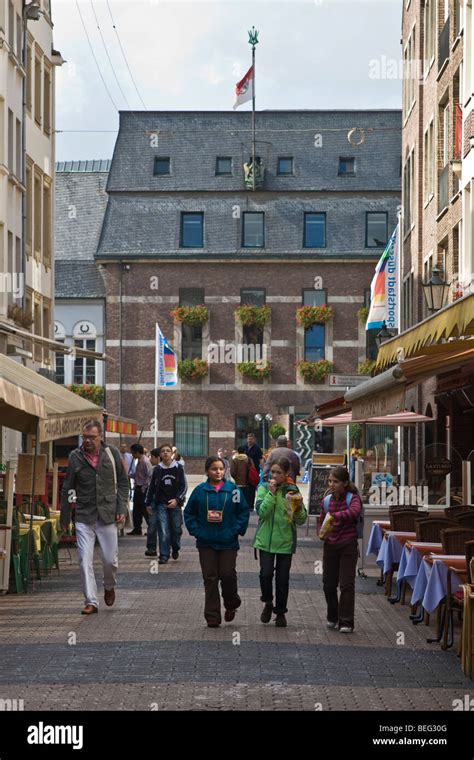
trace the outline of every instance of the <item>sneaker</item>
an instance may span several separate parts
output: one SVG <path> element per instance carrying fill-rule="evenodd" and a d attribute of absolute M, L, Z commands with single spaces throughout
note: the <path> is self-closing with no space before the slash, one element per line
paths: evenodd
<path fill-rule="evenodd" d="M 353 633 L 353 627 L 343 626 L 339 628 L 339 631 L 343 633 Z"/>
<path fill-rule="evenodd" d="M 126 534 L 127 535 L 135 535 L 142 536 L 142 530 L 138 531 L 134 529 Z"/>
<path fill-rule="evenodd" d="M 277 614 L 276 616 L 275 623 L 276 627 L 287 627 L 287 622 L 285 614 Z"/>
<path fill-rule="evenodd" d="M 177 560 L 179 557 L 179 550 L 173 548 L 172 555 L 173 560 Z"/>
<path fill-rule="evenodd" d="M 146 555 L 144 556 L 156 557 L 157 555 L 157 551 L 155 551 L 147 549 L 144 554 Z"/>
<path fill-rule="evenodd" d="M 231 622 L 235 617 L 235 609 L 226 609 L 225 612 L 224 616 L 224 620 L 227 622 Z"/>
<path fill-rule="evenodd" d="M 272 604 L 268 603 L 266 603 L 263 610 L 260 618 L 261 622 L 265 623 L 269 623 L 271 619 L 273 608 Z"/>
<path fill-rule="evenodd" d="M 326 624 L 327 626 L 327 628 L 334 629 L 335 629 L 338 627 L 338 623 L 336 622 L 332 622 L 328 620 Z"/>
<path fill-rule="evenodd" d="M 216 620 L 211 620 L 207 621 L 207 626 L 212 628 L 216 628 L 220 626 L 220 623 Z"/>
<path fill-rule="evenodd" d="M 168 559 L 160 558 L 158 562 L 159 565 L 162 565 L 167 563 L 168 561 Z"/>

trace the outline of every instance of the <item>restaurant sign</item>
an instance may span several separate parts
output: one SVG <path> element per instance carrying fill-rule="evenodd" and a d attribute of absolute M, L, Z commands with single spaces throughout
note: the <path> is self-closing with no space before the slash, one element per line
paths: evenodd
<path fill-rule="evenodd" d="M 48 417 L 47 419 L 40 420 L 39 425 L 39 438 L 40 442 L 50 441 L 77 435 L 81 434 L 84 424 L 95 416 L 90 412 L 86 414 L 78 414 L 70 416 L 65 416 L 61 415 Z"/>
<path fill-rule="evenodd" d="M 371 396 L 368 395 L 362 398 L 351 401 L 352 411 L 352 418 L 354 421 L 359 420 L 366 420 L 375 417 L 379 417 L 391 414 L 396 414 L 405 409 L 405 389 L 403 385 Z"/>
<path fill-rule="evenodd" d="M 452 463 L 449 459 L 441 457 L 437 457 L 430 460 L 426 461 L 425 466 L 425 472 L 429 475 L 437 477 L 442 477 L 447 475 L 451 473 L 452 469 Z"/>

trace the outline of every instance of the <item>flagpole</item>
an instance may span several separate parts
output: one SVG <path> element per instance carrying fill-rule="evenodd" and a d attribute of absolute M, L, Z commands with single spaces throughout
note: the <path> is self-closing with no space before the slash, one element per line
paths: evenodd
<path fill-rule="evenodd" d="M 156 322 L 155 327 L 155 383 L 154 406 L 154 448 L 158 447 L 157 446 L 158 426 L 158 396 L 159 374 L 159 340 L 158 325 Z"/>
<path fill-rule="evenodd" d="M 254 27 L 248 32 L 249 36 L 249 42 L 252 46 L 252 73 L 253 71 L 252 80 L 252 163 L 253 185 L 253 193 L 256 189 L 256 131 L 255 108 L 255 48 L 258 43 L 258 31 Z"/>

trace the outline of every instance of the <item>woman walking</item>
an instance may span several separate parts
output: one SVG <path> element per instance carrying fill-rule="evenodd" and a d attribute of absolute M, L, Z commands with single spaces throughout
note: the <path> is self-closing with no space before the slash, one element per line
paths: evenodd
<path fill-rule="evenodd" d="M 239 547 L 238 535 L 243 536 L 247 529 L 249 518 L 249 507 L 241 490 L 229 480 L 224 479 L 225 464 L 220 457 L 209 457 L 205 463 L 206 481 L 194 489 L 184 511 L 184 520 L 189 533 L 195 536 L 205 588 L 205 603 L 204 614 L 208 627 L 218 627 L 221 623 L 221 601 L 219 590 L 220 580 L 225 612 L 224 618 L 227 623 L 234 619 L 236 609 L 242 604 L 238 594 L 236 564 Z"/>
<path fill-rule="evenodd" d="M 285 456 L 274 460 L 271 466 L 269 481 L 259 486 L 256 498 L 256 510 L 259 516 L 259 523 L 253 544 L 260 554 L 260 571 L 261 601 L 265 604 L 261 617 L 262 622 L 267 623 L 271 621 L 272 612 L 276 615 L 275 622 L 276 627 L 286 627 L 287 623 L 286 619 L 290 569 L 293 555 L 296 549 L 296 525 L 303 525 L 307 518 L 307 513 L 299 490 L 289 476 L 291 463 Z M 275 606 L 273 606 L 273 577 L 276 571 L 275 590 Z"/>
<path fill-rule="evenodd" d="M 359 554 L 357 524 L 361 516 L 362 504 L 357 488 L 350 480 L 348 470 L 344 467 L 339 466 L 331 469 L 328 481 L 330 492 L 323 500 L 318 525 L 320 531 L 326 516 L 333 518 L 331 527 L 324 537 L 323 564 L 323 587 L 327 604 L 327 628 L 338 628 L 341 633 L 352 633 L 354 629 L 355 583 L 356 567 Z M 340 588 L 340 599 L 337 592 L 338 584 Z"/>

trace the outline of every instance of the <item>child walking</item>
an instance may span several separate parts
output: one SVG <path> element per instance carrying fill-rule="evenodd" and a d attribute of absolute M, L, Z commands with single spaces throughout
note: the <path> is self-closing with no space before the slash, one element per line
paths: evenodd
<path fill-rule="evenodd" d="M 296 549 L 296 525 L 303 525 L 307 518 L 307 512 L 298 488 L 289 477 L 291 463 L 285 456 L 274 460 L 271 466 L 269 481 L 259 486 L 256 497 L 256 510 L 259 516 L 259 523 L 253 544 L 260 554 L 260 571 L 261 601 L 265 604 L 261 617 L 262 622 L 267 623 L 271 621 L 272 612 L 276 615 L 275 622 L 276 627 L 286 627 L 287 623 L 286 617 L 289 588 L 289 579 L 292 557 Z M 273 606 L 273 577 L 276 571 L 275 590 L 275 606 Z"/>
<path fill-rule="evenodd" d="M 348 470 L 344 467 L 338 466 L 330 471 L 328 482 L 330 493 L 323 501 L 318 522 L 318 533 L 327 514 L 334 518 L 331 529 L 324 537 L 323 562 L 323 587 L 327 604 L 327 628 L 338 628 L 341 633 L 352 633 L 354 629 L 355 585 L 356 566 L 359 554 L 357 526 L 362 510 L 362 503 L 355 484 L 350 481 Z M 340 599 L 337 592 L 338 584 L 340 588 Z"/>
<path fill-rule="evenodd" d="M 184 511 L 184 521 L 189 532 L 196 540 L 205 589 L 205 601 L 204 614 L 208 627 L 218 627 L 221 623 L 221 601 L 219 590 L 220 580 L 225 611 L 224 620 L 229 623 L 234 619 L 236 609 L 242 604 L 238 594 L 236 564 L 239 547 L 238 535 L 243 536 L 247 529 L 249 518 L 249 508 L 243 492 L 231 480 L 225 480 L 225 463 L 220 457 L 209 457 L 205 463 L 206 481 L 194 489 Z"/>

